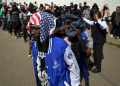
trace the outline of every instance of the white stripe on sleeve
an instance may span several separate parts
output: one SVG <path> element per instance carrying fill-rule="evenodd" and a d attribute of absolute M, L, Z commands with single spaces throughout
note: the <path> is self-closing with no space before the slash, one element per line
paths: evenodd
<path fill-rule="evenodd" d="M 66 49 L 66 50 L 64 54 L 64 59 L 66 63 L 69 67 L 68 68 L 70 72 L 71 84 L 71 86 L 76 86 L 80 85 L 80 69 L 74 54 L 73 53 L 70 47 L 68 46 Z"/>

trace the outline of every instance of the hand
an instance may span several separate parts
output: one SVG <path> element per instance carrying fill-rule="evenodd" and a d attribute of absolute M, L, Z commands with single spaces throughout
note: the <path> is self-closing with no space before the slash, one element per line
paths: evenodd
<path fill-rule="evenodd" d="M 24 28 L 24 25 L 21 26 Z"/>
<path fill-rule="evenodd" d="M 78 39 L 81 39 L 82 38 L 81 35 L 77 35 Z"/>
<path fill-rule="evenodd" d="M 117 23 L 116 25 L 118 26 L 120 24 Z"/>
<path fill-rule="evenodd" d="M 60 30 L 64 30 L 64 32 L 67 28 L 67 30 L 71 29 L 70 25 L 65 25 L 62 27 L 60 27 Z"/>
<path fill-rule="evenodd" d="M 86 52 L 86 56 L 89 56 L 91 53 L 91 48 L 89 48 L 84 52 Z"/>
<path fill-rule="evenodd" d="M 70 30 L 71 29 L 70 25 L 64 25 L 65 29 Z"/>
<path fill-rule="evenodd" d="M 78 39 L 81 39 L 82 38 L 80 34 L 81 34 L 81 29 L 76 29 L 76 33 L 79 35 L 77 35 Z"/>
<path fill-rule="evenodd" d="M 84 17 L 81 18 L 84 20 Z"/>

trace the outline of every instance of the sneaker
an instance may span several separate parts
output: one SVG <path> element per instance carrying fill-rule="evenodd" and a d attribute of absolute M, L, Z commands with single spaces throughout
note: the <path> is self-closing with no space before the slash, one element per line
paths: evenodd
<path fill-rule="evenodd" d="M 117 38 L 117 41 L 120 41 L 120 39 Z"/>
<path fill-rule="evenodd" d="M 15 36 L 15 39 L 17 39 L 17 36 Z"/>
<path fill-rule="evenodd" d="M 29 58 L 32 57 L 32 54 L 29 54 L 28 56 Z"/>
<path fill-rule="evenodd" d="M 110 37 L 113 37 L 113 35 L 112 33 Z"/>
<path fill-rule="evenodd" d="M 9 37 L 10 36 L 13 34 L 9 33 Z"/>
<path fill-rule="evenodd" d="M 9 33 L 8 31 L 7 33 Z"/>
<path fill-rule="evenodd" d="M 117 41 L 120 41 L 119 37 L 116 37 Z"/>

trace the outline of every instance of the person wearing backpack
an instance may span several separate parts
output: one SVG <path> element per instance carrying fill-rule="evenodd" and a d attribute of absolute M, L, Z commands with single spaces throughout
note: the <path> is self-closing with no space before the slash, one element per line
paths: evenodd
<path fill-rule="evenodd" d="M 24 42 L 28 42 L 26 40 L 26 32 L 25 29 L 26 31 L 25 27 L 25 23 L 24 25 L 23 20 L 26 18 L 27 14 L 25 12 L 24 6 L 21 5 L 21 11 L 19 15 L 21 25 L 22 25 L 24 36 Z"/>
<path fill-rule="evenodd" d="M 33 14 L 36 12 L 37 8 L 32 4 L 30 4 L 29 7 L 29 11 L 25 19 L 23 20 L 24 26 L 25 27 L 24 30 L 25 33 L 24 34 L 26 39 L 26 34 L 27 32 L 26 27 L 30 18 L 32 15 Z M 30 40 L 29 45 L 29 52 L 28 57 L 32 57 L 32 52 L 31 54 L 32 50 L 32 45 L 34 44 L 34 40 L 32 39 L 30 35 L 29 36 Z"/>

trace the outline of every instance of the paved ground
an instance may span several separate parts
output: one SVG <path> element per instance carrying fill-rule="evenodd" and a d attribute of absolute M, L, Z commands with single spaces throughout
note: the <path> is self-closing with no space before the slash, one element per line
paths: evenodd
<path fill-rule="evenodd" d="M 27 57 L 28 53 L 28 43 L 24 43 L 23 38 L 15 39 L 13 35 L 11 36 L 8 35 L 7 32 L 0 29 L 0 64 L 0 86 L 36 86 L 35 80 L 33 67 L 33 63 L 32 58 L 29 58 Z M 102 73 L 96 74 L 94 74 L 89 71 L 89 74 L 90 86 L 120 86 L 120 69 L 119 65 L 120 57 L 120 48 L 106 44 L 105 43 L 104 50 L 104 57 L 102 64 Z M 82 86 L 84 86 L 84 78 L 81 83 Z M 87 68 L 90 70 L 92 67 Z M 91 60 L 93 59 L 91 56 Z"/>

